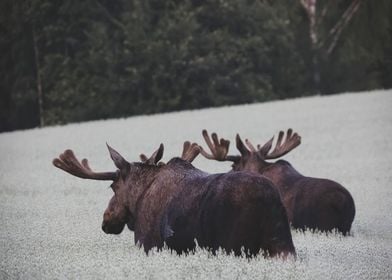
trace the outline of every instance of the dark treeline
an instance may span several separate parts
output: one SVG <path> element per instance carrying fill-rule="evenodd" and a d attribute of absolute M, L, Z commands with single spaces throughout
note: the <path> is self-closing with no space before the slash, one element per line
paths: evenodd
<path fill-rule="evenodd" d="M 391 22 L 392 0 L 343 0 L 339 1 L 317 0 L 181 0 L 162 1 L 158 0 L 87 0 L 83 1 L 37 0 L 2 0 L 0 6 L 0 62 L 1 76 L 0 131 L 72 122 L 234 104 L 256 102 L 315 94 L 324 94 L 392 87 L 392 27 Z"/>

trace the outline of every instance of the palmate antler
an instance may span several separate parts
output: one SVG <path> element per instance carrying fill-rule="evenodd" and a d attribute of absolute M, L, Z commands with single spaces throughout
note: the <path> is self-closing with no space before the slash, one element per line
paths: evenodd
<path fill-rule="evenodd" d="M 61 169 L 70 174 L 80 178 L 98 180 L 110 180 L 114 181 L 117 177 L 117 172 L 96 172 L 92 171 L 88 163 L 88 159 L 83 159 L 81 162 L 77 159 L 72 150 L 69 149 L 63 152 L 65 153 L 60 154 L 59 158 L 55 158 L 52 163 L 56 167 Z"/>
<path fill-rule="evenodd" d="M 247 145 L 251 152 L 256 152 L 265 159 L 275 159 L 280 157 L 286 154 L 301 144 L 301 137 L 296 133 L 293 134 L 292 128 L 288 129 L 284 142 L 283 140 L 284 134 L 283 130 L 279 132 L 278 138 L 274 149 L 270 152 L 274 138 L 273 137 L 267 142 L 262 146 L 257 144 L 257 151 L 252 144 L 247 138 L 245 141 Z"/>
<path fill-rule="evenodd" d="M 273 143 L 274 137 L 273 137 L 262 146 L 257 144 L 257 150 L 254 146 L 248 139 L 245 140 L 246 146 L 243 142 L 238 133 L 236 136 L 236 147 L 241 152 L 241 156 L 228 155 L 230 141 L 222 138 L 219 140 L 216 133 L 212 133 L 210 138 L 207 131 L 203 130 L 202 134 L 212 154 L 207 153 L 200 145 L 201 154 L 208 159 L 213 159 L 219 161 L 230 161 L 237 162 L 242 157 L 246 157 L 250 155 L 250 153 L 257 153 L 264 159 L 276 159 L 286 154 L 301 144 L 301 137 L 296 133 L 293 134 L 293 131 L 290 127 L 287 131 L 285 140 L 283 141 L 284 134 L 283 130 L 279 132 L 278 138 L 274 149 L 270 152 Z"/>
<path fill-rule="evenodd" d="M 185 141 L 183 145 L 183 150 L 181 158 L 182 159 L 186 161 L 191 162 L 198 156 L 201 151 L 201 149 L 198 144 L 194 143 L 191 144 L 189 141 Z"/>
<path fill-rule="evenodd" d="M 208 159 L 213 159 L 219 161 L 230 161 L 235 162 L 239 160 L 241 156 L 236 156 L 228 155 L 230 141 L 223 138 L 222 137 L 219 141 L 217 134 L 216 133 L 212 133 L 210 138 L 208 134 L 207 130 L 204 129 L 202 132 L 203 137 L 211 152 L 211 154 L 207 153 L 200 145 L 200 151 L 202 155 Z"/>

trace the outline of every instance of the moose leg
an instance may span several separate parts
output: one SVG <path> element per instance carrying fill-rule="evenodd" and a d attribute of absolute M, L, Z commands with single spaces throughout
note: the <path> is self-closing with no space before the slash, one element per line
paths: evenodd
<path fill-rule="evenodd" d="M 295 249 L 293 244 L 289 225 L 285 209 L 282 204 L 273 206 L 266 203 L 249 202 L 247 206 L 241 209 L 237 210 L 237 215 L 233 217 L 232 229 L 228 235 L 226 242 L 222 247 L 231 247 L 236 255 L 238 255 L 244 252 L 246 257 L 251 257 L 261 253 L 265 256 L 269 256 L 274 257 L 278 255 L 287 256 L 289 253 L 295 255 Z"/>
<path fill-rule="evenodd" d="M 208 211 L 211 215 L 204 215 L 203 223 L 202 242 L 199 244 L 210 249 L 214 252 L 220 247 L 228 253 L 234 253 L 237 257 L 243 253 L 248 257 L 258 254 L 261 250 L 262 240 L 260 223 L 255 223 L 257 220 L 260 212 L 251 205 L 243 205 L 231 202 L 232 201 L 224 201 L 226 202 L 216 204 Z"/>

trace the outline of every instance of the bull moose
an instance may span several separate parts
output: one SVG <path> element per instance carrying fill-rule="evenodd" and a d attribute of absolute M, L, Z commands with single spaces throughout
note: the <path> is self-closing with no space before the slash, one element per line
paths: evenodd
<path fill-rule="evenodd" d="M 118 170 L 114 172 L 93 172 L 86 159 L 79 161 L 71 150 L 67 150 L 52 162 L 55 166 L 77 177 L 88 179 L 114 181 L 111 185 L 114 193 L 104 214 L 102 228 L 105 233 L 120 234 L 126 225 L 134 232 L 135 243 L 143 247 L 147 254 L 151 248 L 162 248 L 165 242 L 170 249 L 180 253 L 195 250 L 195 239 L 199 246 L 210 249 L 214 254 L 219 247 L 238 256 L 244 251 L 248 258 L 259 253 L 271 256 L 282 256 L 295 255 L 288 219 L 278 191 L 271 181 L 261 176 L 240 172 L 217 174 L 208 174 L 194 167 L 191 162 L 200 152 L 199 145 L 185 142 L 182 157 L 174 157 L 165 164 L 160 162 L 163 155 L 163 144 L 149 157 L 141 155 L 141 162 L 130 163 L 108 145 L 110 156 Z"/>
<path fill-rule="evenodd" d="M 350 231 L 355 214 L 355 208 L 354 201 L 350 193 L 341 185 L 336 182 L 326 179 L 308 177 L 301 174 L 288 162 L 284 160 L 279 160 L 275 162 L 269 162 L 266 160 L 276 159 L 286 154 L 301 144 L 301 137 L 291 129 L 288 129 L 287 134 L 283 142 L 284 132 L 280 131 L 274 148 L 271 152 L 274 136 L 262 146 L 258 145 L 256 149 L 248 139 L 245 140 L 246 146 L 238 134 L 236 136 L 236 145 L 241 155 L 228 155 L 230 142 L 225 139 L 218 139 L 217 133 L 213 133 L 210 138 L 206 129 L 202 133 L 207 145 L 211 151 L 211 154 L 207 153 L 201 146 L 201 154 L 208 159 L 212 159 L 220 161 L 232 161 L 232 171 L 247 171 L 265 176 L 271 180 L 281 193 L 284 206 L 286 208 L 289 220 L 293 227 L 299 229 L 309 229 L 325 231 L 337 230 L 346 236 Z"/>

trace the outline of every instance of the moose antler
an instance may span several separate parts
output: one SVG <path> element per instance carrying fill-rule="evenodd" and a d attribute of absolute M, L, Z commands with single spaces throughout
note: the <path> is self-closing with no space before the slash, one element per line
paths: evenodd
<path fill-rule="evenodd" d="M 191 144 L 189 141 L 185 141 L 183 145 L 183 150 L 181 158 L 186 161 L 191 162 L 198 156 L 201 151 L 201 148 L 198 144 L 194 143 Z"/>
<path fill-rule="evenodd" d="M 92 171 L 88 163 L 88 159 L 83 159 L 80 163 L 78 159 L 77 159 L 72 150 L 68 149 L 61 154 L 60 154 L 59 158 L 55 158 L 52 163 L 56 167 L 63 170 L 68 173 L 77 177 L 86 179 L 101 180 L 116 180 L 117 176 L 116 172 L 96 172 Z"/>
<path fill-rule="evenodd" d="M 280 131 L 278 137 L 275 147 L 273 151 L 269 152 L 272 146 L 273 141 L 275 137 L 273 137 L 267 142 L 262 146 L 257 144 L 257 152 L 265 159 L 275 159 L 280 157 L 286 154 L 301 144 L 301 137 L 296 133 L 293 134 L 293 130 L 291 128 L 287 130 L 286 138 L 283 142 L 284 131 Z M 256 150 L 250 141 L 246 138 L 246 143 L 248 147 L 249 147 L 251 151 L 255 152 Z"/>
<path fill-rule="evenodd" d="M 236 156 L 228 155 L 230 141 L 223 138 L 222 137 L 219 141 L 217 134 L 215 132 L 211 134 L 211 138 L 210 138 L 206 129 L 205 128 L 202 132 L 203 137 L 210 150 L 212 154 L 207 153 L 200 145 L 200 151 L 203 156 L 208 159 L 213 159 L 219 161 L 231 161 L 235 162 L 239 160 L 241 156 Z"/>

